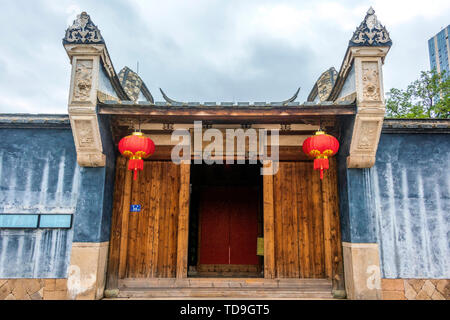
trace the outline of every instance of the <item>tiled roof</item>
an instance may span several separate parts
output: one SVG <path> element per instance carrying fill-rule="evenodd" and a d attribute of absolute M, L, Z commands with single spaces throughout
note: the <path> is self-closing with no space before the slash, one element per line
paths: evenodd
<path fill-rule="evenodd" d="M 302 103 L 296 102 L 289 102 L 285 103 L 279 102 L 176 102 L 172 103 L 164 102 L 157 102 L 153 103 L 138 101 L 140 102 L 135 103 L 131 101 L 121 101 L 119 102 L 112 100 L 103 101 L 103 105 L 108 105 L 117 107 L 136 106 L 144 107 L 146 106 L 151 107 L 184 108 L 252 108 L 256 108 L 287 107 L 291 107 L 295 108 L 302 107 L 329 106 L 347 106 L 351 104 L 346 101 L 336 103 L 329 101 L 325 101 L 317 103 L 311 102 L 306 102 Z"/>

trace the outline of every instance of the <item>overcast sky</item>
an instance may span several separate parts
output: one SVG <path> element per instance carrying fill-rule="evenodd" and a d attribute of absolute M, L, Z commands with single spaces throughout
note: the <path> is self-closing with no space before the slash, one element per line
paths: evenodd
<path fill-rule="evenodd" d="M 3 21 L 0 30 L 0 112 L 25 113 L 67 113 L 70 64 L 61 41 L 67 28 L 81 11 L 87 11 L 102 33 L 117 73 L 125 65 L 134 70 L 139 61 L 139 73 L 158 102 L 163 100 L 158 90 L 160 86 L 173 100 L 211 102 L 232 101 L 280 101 L 289 98 L 299 86 L 302 90 L 297 101 L 303 102 L 320 74 L 331 66 L 339 70 L 350 38 L 371 4 L 382 24 L 386 26 L 394 43 L 383 68 L 385 91 L 392 87 L 403 88 L 418 77 L 420 71 L 429 69 L 427 40 L 450 23 L 450 0 L 440 0 L 307 1 L 299 0 L 287 1 L 197 0 L 182 1 L 116 0 L 0 0 Z"/>

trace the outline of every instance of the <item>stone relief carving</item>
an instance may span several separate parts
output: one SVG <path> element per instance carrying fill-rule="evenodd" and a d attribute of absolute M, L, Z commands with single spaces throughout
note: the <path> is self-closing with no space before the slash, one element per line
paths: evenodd
<path fill-rule="evenodd" d="M 94 25 L 89 16 L 86 12 L 83 12 L 79 15 L 78 15 L 76 20 L 74 20 L 73 25 L 66 30 L 66 34 L 63 40 L 63 44 L 85 44 L 96 43 L 94 44 L 103 43 L 104 45 L 104 40 L 99 30 L 96 25 Z"/>
<path fill-rule="evenodd" d="M 78 101 L 85 101 L 89 100 L 91 94 L 92 82 L 92 78 L 93 62 L 89 60 L 81 60 L 77 62 L 75 73 L 75 78 L 74 89 L 73 100 Z"/>
<path fill-rule="evenodd" d="M 331 68 L 324 72 L 322 74 L 317 81 L 317 82 L 319 101 L 322 102 L 327 100 L 331 92 L 336 81 L 337 76 L 337 72 L 334 67 L 331 67 Z"/>
<path fill-rule="evenodd" d="M 387 30 L 378 20 L 372 7 L 368 11 L 364 20 L 356 30 L 353 35 L 349 43 L 349 46 L 392 46 L 392 41 Z"/>
<path fill-rule="evenodd" d="M 378 62 L 363 62 L 362 67 L 362 72 L 363 94 L 363 99 L 371 101 L 381 101 L 380 89 L 379 85 L 379 81 Z"/>
<path fill-rule="evenodd" d="M 378 122 L 376 121 L 363 121 L 361 124 L 361 129 L 357 146 L 358 149 L 363 149 L 365 150 L 374 148 L 376 137 L 377 139 L 378 126 Z"/>
<path fill-rule="evenodd" d="M 94 139 L 92 126 L 91 121 L 87 120 L 76 120 L 75 122 L 77 131 L 76 132 L 80 147 L 93 147 Z"/>

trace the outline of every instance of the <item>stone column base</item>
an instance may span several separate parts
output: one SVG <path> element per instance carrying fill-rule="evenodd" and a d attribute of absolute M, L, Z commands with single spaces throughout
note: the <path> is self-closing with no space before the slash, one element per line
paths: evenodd
<path fill-rule="evenodd" d="M 343 242 L 343 253 L 344 265 L 345 283 L 348 299 L 361 299 L 376 300 L 381 299 L 381 283 L 379 255 L 379 251 L 378 244 L 372 243 L 353 243 Z"/>
<path fill-rule="evenodd" d="M 86 300 L 102 299 L 105 286 L 107 261 L 109 242 L 103 242 L 101 243 L 73 243 L 72 246 L 70 268 L 69 266 L 67 285 L 69 299 Z"/>

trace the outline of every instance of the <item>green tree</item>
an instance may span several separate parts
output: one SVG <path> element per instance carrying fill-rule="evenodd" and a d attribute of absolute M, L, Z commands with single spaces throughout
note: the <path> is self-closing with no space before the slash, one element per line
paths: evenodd
<path fill-rule="evenodd" d="M 431 71 L 422 71 L 419 79 L 413 82 L 404 90 L 393 88 L 387 93 L 388 98 L 386 102 L 386 107 L 387 117 L 398 118 L 441 118 L 450 119 L 450 75 L 445 71 L 439 73 L 434 70 Z"/>

